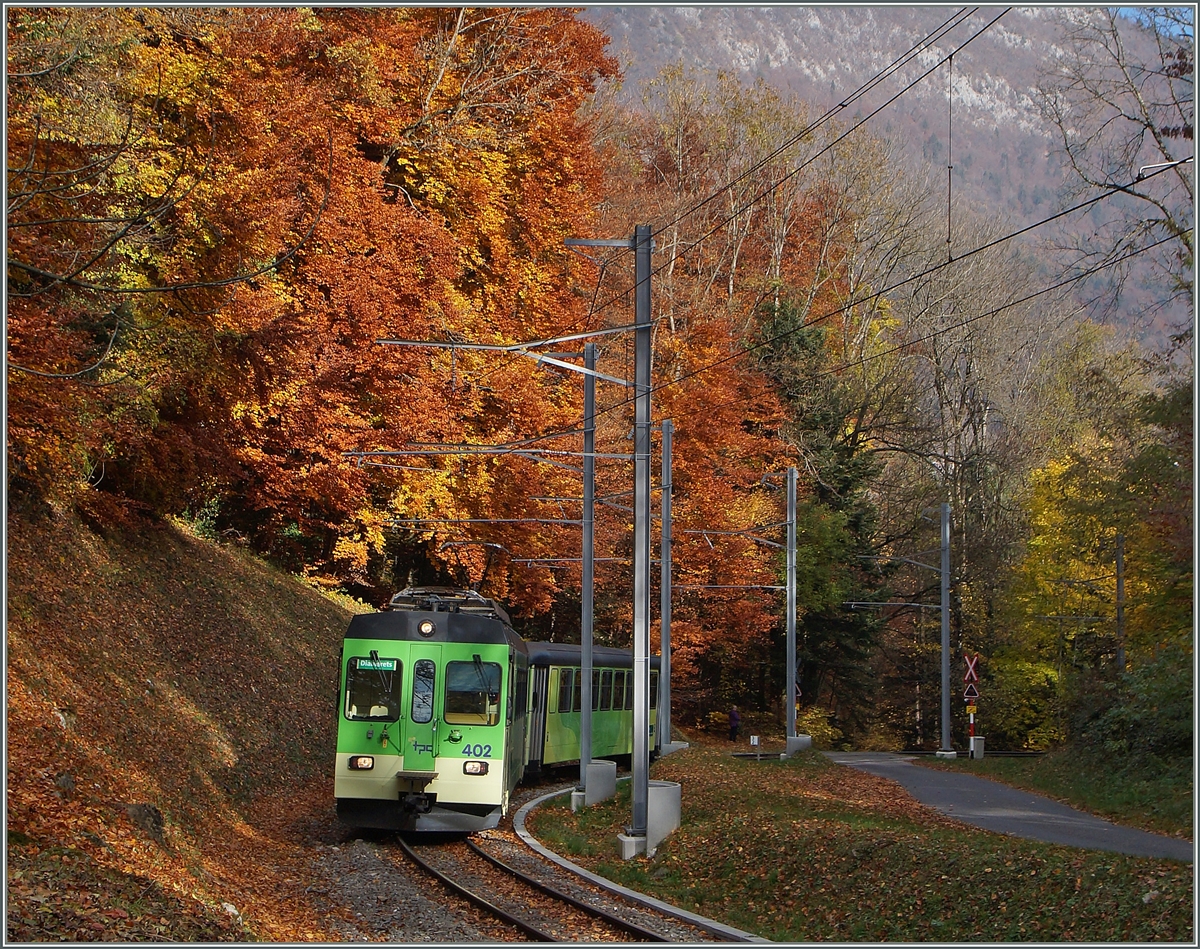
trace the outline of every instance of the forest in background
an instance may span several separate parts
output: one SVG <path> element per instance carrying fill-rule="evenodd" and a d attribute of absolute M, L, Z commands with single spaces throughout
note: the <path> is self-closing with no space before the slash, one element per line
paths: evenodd
<path fill-rule="evenodd" d="M 674 694 L 685 718 L 727 706 L 775 707 L 784 684 L 782 595 L 730 586 L 780 584 L 783 558 L 746 534 L 778 536 L 784 500 L 767 474 L 801 470 L 799 605 L 802 722 L 815 732 L 875 747 L 930 747 L 938 742 L 939 650 L 936 613 L 904 607 L 848 610 L 847 601 L 936 602 L 938 576 L 907 561 L 928 561 L 938 545 L 937 507 L 952 505 L 954 655 L 980 653 L 983 730 L 997 747 L 1043 748 L 1069 739 L 1144 765 L 1192 752 L 1192 365 L 1140 351 L 1083 317 L 1066 276 L 1166 248 L 1164 294 L 1191 293 L 1191 173 L 1124 190 L 1139 225 L 1052 261 L 1005 237 L 1012 229 L 957 200 L 948 210 L 935 173 L 900 162 L 894 144 L 828 121 L 771 88 L 669 67 L 637 90 L 623 88 L 603 35 L 566 9 L 12 9 L 7 14 L 7 493 L 10 518 L 31 516 L 46 503 L 72 506 L 97 529 L 180 515 L 202 533 L 246 546 L 314 582 L 378 604 L 409 581 L 471 583 L 509 603 L 527 637 L 565 639 L 578 635 L 579 565 L 519 562 L 580 556 L 578 526 L 515 521 L 578 518 L 580 487 L 568 459 L 528 449 L 578 451 L 583 392 L 579 377 L 510 353 L 378 346 L 385 337 L 511 345 L 632 323 L 632 261 L 626 252 L 572 254 L 566 237 L 627 237 L 640 222 L 654 225 L 654 419 L 673 419 Z M 631 525 L 619 506 L 632 481 L 628 462 L 608 457 L 598 465 L 597 572 L 597 640 L 629 643 Z M 1192 34 L 1148 17 L 1162 56 L 1140 73 L 1158 109 L 1127 133 L 1170 162 L 1190 151 Z M 1131 181 L 1148 154 L 1087 128 L 1062 199 L 1069 205 Z M 1046 107 L 1112 91 L 1103 25 L 1080 25 L 1071 73 Z M 598 386 L 597 452 L 626 454 L 633 409 L 623 388 Z M 419 455 L 358 467 L 345 454 L 437 445 L 508 446 L 524 453 Z M 597 336 L 600 372 L 629 379 L 633 352 L 624 335 Z M 1124 637 L 1116 637 L 1116 539 L 1124 552 Z"/>

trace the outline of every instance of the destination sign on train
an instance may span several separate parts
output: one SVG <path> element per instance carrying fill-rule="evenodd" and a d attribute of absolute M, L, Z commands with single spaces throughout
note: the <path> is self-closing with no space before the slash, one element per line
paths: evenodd
<path fill-rule="evenodd" d="M 357 665 L 358 669 L 390 671 L 394 671 L 396 667 L 396 659 L 381 659 L 375 660 L 371 659 L 359 658 Z"/>

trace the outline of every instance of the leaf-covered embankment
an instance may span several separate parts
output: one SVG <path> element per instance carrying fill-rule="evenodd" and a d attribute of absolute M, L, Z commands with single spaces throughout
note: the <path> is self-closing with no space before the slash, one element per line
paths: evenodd
<path fill-rule="evenodd" d="M 295 812 L 333 820 L 330 778 L 337 644 L 350 614 L 312 589 L 269 568 L 239 548 L 211 543 L 176 527 L 147 525 L 96 534 L 73 517 L 49 512 L 30 519 L 9 512 L 7 628 L 8 938 L 22 941 L 324 939 L 333 933 L 323 921 L 328 910 L 305 892 L 302 828 L 280 819 Z"/>

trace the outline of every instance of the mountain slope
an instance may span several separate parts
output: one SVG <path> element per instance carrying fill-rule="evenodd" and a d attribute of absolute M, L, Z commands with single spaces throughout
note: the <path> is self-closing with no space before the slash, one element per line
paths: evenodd
<path fill-rule="evenodd" d="M 916 174 L 929 177 L 936 201 L 945 201 L 949 191 L 985 214 L 1003 215 L 1014 230 L 1042 221 L 1072 202 L 1063 195 L 1068 181 L 1060 155 L 1058 131 L 1038 114 L 1034 91 L 1061 52 L 1062 28 L 1056 9 L 982 7 L 868 93 L 836 113 L 843 128 L 878 110 L 865 126 L 876 134 L 895 140 Z M 807 102 L 814 117 L 831 110 L 950 19 L 961 8 L 942 6 L 732 6 L 610 6 L 586 8 L 583 17 L 606 31 L 625 72 L 625 90 L 632 95 L 666 64 L 681 63 L 702 73 L 729 72 L 748 84 L 760 79 Z M 1108 317 L 1153 348 L 1167 348 L 1170 329 L 1191 314 L 1156 310 L 1164 291 L 1147 259 L 1135 263 L 1120 308 Z M 1133 61 L 1154 62 L 1158 54 L 1149 35 L 1131 27 L 1122 38 Z M 1112 208 L 1105 206 L 1061 222 L 1066 229 L 1090 233 Z M 1029 239 L 1050 240 L 1049 227 L 1032 232 Z M 1048 275 L 1057 271 L 1047 251 L 1041 251 Z M 936 65 L 953 51 L 952 63 Z"/>
<path fill-rule="evenodd" d="M 846 124 L 876 109 L 910 82 L 917 84 L 868 123 L 875 132 L 902 140 L 910 159 L 944 169 L 953 163 L 956 190 L 968 189 L 979 203 L 1002 210 L 1023 222 L 1042 216 L 1062 177 L 1051 132 L 1038 115 L 1032 98 L 1039 71 L 1054 56 L 1056 29 L 1043 9 L 1013 9 L 988 29 L 984 28 L 1003 8 L 983 8 L 838 117 Z M 760 78 L 813 104 L 816 114 L 832 108 L 947 20 L 957 8 L 943 7 L 605 7 L 589 8 L 583 16 L 607 31 L 633 85 L 654 75 L 664 63 L 681 61 L 702 70 L 727 70 L 750 82 Z M 918 83 L 919 78 L 947 54 L 966 44 L 953 58 L 953 98 L 950 94 L 950 67 L 944 64 Z"/>

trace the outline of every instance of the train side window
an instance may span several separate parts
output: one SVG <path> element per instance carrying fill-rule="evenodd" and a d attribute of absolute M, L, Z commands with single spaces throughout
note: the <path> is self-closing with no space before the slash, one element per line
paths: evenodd
<path fill-rule="evenodd" d="M 495 725 L 499 722 L 500 710 L 502 669 L 498 663 L 481 661 L 478 655 L 471 662 L 451 661 L 446 664 L 445 708 L 444 716 L 447 723 L 455 724 Z"/>
<path fill-rule="evenodd" d="M 613 690 L 612 697 L 612 708 L 615 710 L 620 710 L 624 708 L 625 681 L 625 670 L 619 670 L 614 672 Z"/>
<path fill-rule="evenodd" d="M 514 654 L 510 653 L 508 669 L 508 698 L 506 710 L 506 724 L 511 725 L 514 718 L 515 694 L 515 665 L 513 655 Z"/>
<path fill-rule="evenodd" d="M 515 697 L 509 712 L 509 721 L 514 717 L 525 719 L 528 699 L 528 666 L 519 662 L 516 669 L 515 686 Z"/>
<path fill-rule="evenodd" d="M 394 658 L 381 659 L 370 657 L 352 657 L 347 661 L 344 712 L 346 718 L 357 721 L 396 721 L 399 716 L 402 663 Z"/>
<path fill-rule="evenodd" d="M 558 705 L 558 712 L 563 713 L 571 711 L 573 670 L 564 668 L 560 670 Z"/>
<path fill-rule="evenodd" d="M 629 671 L 626 678 L 625 697 L 624 705 L 627 710 L 632 710 L 633 706 L 634 686 L 634 673 Z"/>
<path fill-rule="evenodd" d="M 599 711 L 600 691 L 600 670 L 593 668 L 592 679 L 592 690 L 591 694 L 592 702 L 592 711 Z"/>
<path fill-rule="evenodd" d="M 658 703 L 658 672 L 652 670 L 650 674 L 650 689 L 649 702 L 650 708 L 656 708 Z"/>
<path fill-rule="evenodd" d="M 582 670 L 577 670 L 574 677 L 572 708 L 574 712 L 581 712 L 582 708 Z"/>
<path fill-rule="evenodd" d="M 424 724 L 430 722 L 433 718 L 435 678 L 436 672 L 435 663 L 429 659 L 420 659 L 415 662 L 413 668 L 414 681 L 413 686 L 411 715 L 413 723 Z"/>
<path fill-rule="evenodd" d="M 613 670 L 609 669 L 602 670 L 600 692 L 600 701 L 599 710 L 606 711 L 612 709 Z"/>

